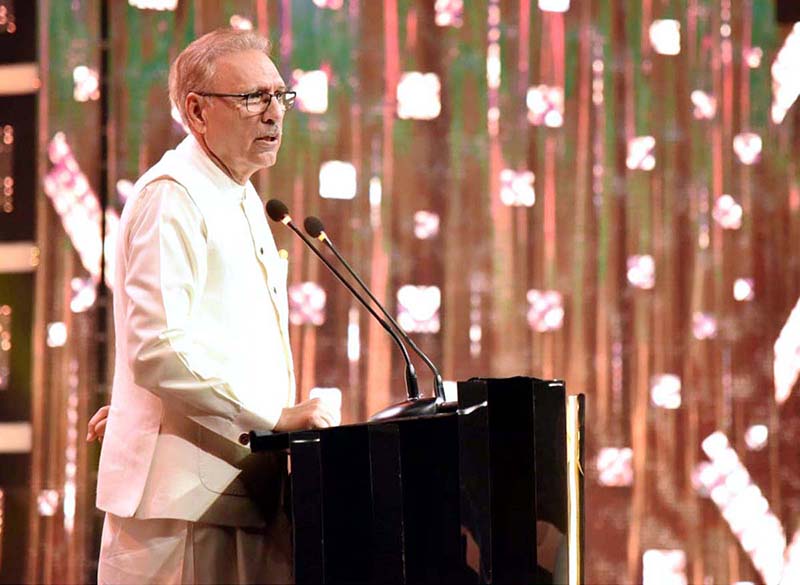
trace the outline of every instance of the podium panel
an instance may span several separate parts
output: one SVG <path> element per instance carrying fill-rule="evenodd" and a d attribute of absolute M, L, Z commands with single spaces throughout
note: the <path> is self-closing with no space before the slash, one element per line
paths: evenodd
<path fill-rule="evenodd" d="M 297 583 L 544 583 L 567 582 L 568 484 L 566 395 L 563 382 L 520 377 L 504 379 L 475 378 L 458 384 L 458 402 L 437 415 L 348 425 L 319 430 L 276 434 L 254 431 L 249 434 L 252 451 L 288 450 L 293 465 L 291 474 L 295 575 Z M 580 549 L 570 558 L 581 559 Z M 583 548 L 579 538 L 572 547 Z"/>

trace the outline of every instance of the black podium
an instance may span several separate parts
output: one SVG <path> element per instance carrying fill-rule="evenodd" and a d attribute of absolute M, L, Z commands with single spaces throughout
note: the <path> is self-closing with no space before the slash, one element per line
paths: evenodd
<path fill-rule="evenodd" d="M 286 450 L 290 453 L 295 576 L 297 583 L 519 583 L 582 582 L 583 521 L 582 466 L 583 397 L 567 399 L 563 382 L 520 377 L 504 379 L 474 379 L 458 383 L 458 405 L 451 412 L 423 417 L 348 425 L 320 430 L 276 434 L 254 431 L 249 435 L 252 452 Z M 549 553 L 539 556 L 544 544 L 549 544 Z M 573 431 L 567 433 L 571 416 Z"/>

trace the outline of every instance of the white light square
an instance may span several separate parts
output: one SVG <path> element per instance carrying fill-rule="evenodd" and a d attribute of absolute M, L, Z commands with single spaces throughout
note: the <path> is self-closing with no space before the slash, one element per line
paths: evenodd
<path fill-rule="evenodd" d="M 48 324 L 46 329 L 47 333 L 46 342 L 47 346 L 52 348 L 64 346 L 67 340 L 67 328 L 65 323 L 61 322 L 53 322 Z"/>
<path fill-rule="evenodd" d="M 397 291 L 398 314 L 397 319 L 399 324 L 406 332 L 429 333 L 437 333 L 440 328 L 439 312 L 441 305 L 441 292 L 438 286 L 427 286 L 405 285 Z"/>
<path fill-rule="evenodd" d="M 642 136 L 633 138 L 628 141 L 627 150 L 626 167 L 632 170 L 644 170 L 649 171 L 653 169 L 656 163 L 654 151 L 656 142 L 654 136 Z"/>
<path fill-rule="evenodd" d="M 652 47 L 657 53 L 665 55 L 678 55 L 680 52 L 680 25 L 679 21 L 670 19 L 654 20 L 651 25 L 649 31 L 649 36 Z"/>
<path fill-rule="evenodd" d="M 290 286 L 288 291 L 289 301 L 289 319 L 292 324 L 297 325 L 311 324 L 317 326 L 322 325 L 325 321 L 326 293 L 317 283 L 309 281 Z"/>
<path fill-rule="evenodd" d="M 677 375 L 671 374 L 660 374 L 653 377 L 651 381 L 651 401 L 654 406 L 666 409 L 676 409 L 680 407 L 681 403 L 681 380 Z"/>
<path fill-rule="evenodd" d="M 334 160 L 323 163 L 320 168 L 319 175 L 319 193 L 321 197 L 329 199 L 336 199 L 347 200 L 355 198 L 357 190 L 357 179 L 355 166 L 348 162 Z"/>
<path fill-rule="evenodd" d="M 414 215 L 414 234 L 419 239 L 429 239 L 435 237 L 439 232 L 440 219 L 437 213 L 422 210 L 416 212 Z"/>
<path fill-rule="evenodd" d="M 297 96 L 295 108 L 301 111 L 308 113 L 321 114 L 326 112 L 328 108 L 328 76 L 326 72 L 322 70 L 314 70 L 305 72 L 298 69 L 293 72 L 293 85 L 292 89 L 297 92 Z"/>
<path fill-rule="evenodd" d="M 632 485 L 633 481 L 632 454 L 632 449 L 628 447 L 619 448 L 611 447 L 601 448 L 596 459 L 596 466 L 598 473 L 598 482 L 602 485 L 614 487 L 624 487 Z"/>
<path fill-rule="evenodd" d="M 560 292 L 553 290 L 540 290 L 532 289 L 527 292 L 526 297 L 529 303 L 527 318 L 529 325 L 534 331 L 541 332 L 546 332 L 558 330 L 563 326 L 563 321 L 565 313 L 563 305 L 563 298 Z"/>
<path fill-rule="evenodd" d="M 648 290 L 653 288 L 655 283 L 655 264 L 653 256 L 644 254 L 646 255 L 632 255 L 627 260 L 627 279 L 632 286 L 642 289 Z"/>
<path fill-rule="evenodd" d="M 550 12 L 564 13 L 569 10 L 570 4 L 570 0 L 538 0 L 538 6 L 540 10 Z"/>
<path fill-rule="evenodd" d="M 434 73 L 424 73 L 411 71 L 402 74 L 397 87 L 397 114 L 402 119 L 433 120 L 441 113 L 441 102 L 440 98 L 441 84 L 438 76 Z"/>
<path fill-rule="evenodd" d="M 651 549 L 644 552 L 643 557 L 643 585 L 687 585 L 687 580 L 685 572 L 686 568 L 686 553 L 682 550 Z"/>
<path fill-rule="evenodd" d="M 759 161 L 762 149 L 762 139 L 758 134 L 750 132 L 746 132 L 736 135 L 733 141 L 733 148 L 740 162 L 746 165 L 752 165 Z"/>
<path fill-rule="evenodd" d="M 564 91 L 561 87 L 542 85 L 530 87 L 526 96 L 526 104 L 528 108 L 528 121 L 534 125 L 544 125 L 548 127 L 560 127 L 563 125 L 564 107 Z"/>
<path fill-rule="evenodd" d="M 535 176 L 533 172 L 527 170 L 519 171 L 515 171 L 511 169 L 503 169 L 500 173 L 500 179 L 501 183 L 500 194 L 501 200 L 504 205 L 511 206 L 532 207 L 536 199 L 534 187 Z"/>
<path fill-rule="evenodd" d="M 434 7 L 435 13 L 435 21 L 436 25 L 441 27 L 450 26 L 457 28 L 462 26 L 463 22 L 463 0 L 436 0 Z"/>

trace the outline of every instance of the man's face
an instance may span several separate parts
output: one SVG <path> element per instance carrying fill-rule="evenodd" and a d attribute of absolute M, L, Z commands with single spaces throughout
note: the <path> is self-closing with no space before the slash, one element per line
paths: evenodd
<path fill-rule="evenodd" d="M 234 180 L 243 183 L 258 170 L 275 164 L 280 146 L 283 124 L 284 108 L 274 97 L 264 113 L 247 111 L 244 100 L 228 97 L 203 97 L 201 106 L 204 123 L 199 126 L 199 132 L 207 147 L 226 167 Z M 273 92 L 287 89 L 273 62 L 263 53 L 257 50 L 247 50 L 218 58 L 215 64 L 215 74 L 210 87 L 200 88 L 203 92 L 216 93 L 245 94 L 260 90 Z"/>

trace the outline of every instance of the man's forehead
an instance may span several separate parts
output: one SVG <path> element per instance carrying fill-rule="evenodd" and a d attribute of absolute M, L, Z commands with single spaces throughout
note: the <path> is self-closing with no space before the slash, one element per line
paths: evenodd
<path fill-rule="evenodd" d="M 217 61 L 216 74 L 215 76 L 217 83 L 234 84 L 242 88 L 266 88 L 283 87 L 285 84 L 274 64 L 268 56 L 262 52 L 255 50 L 247 50 L 220 57 Z"/>

